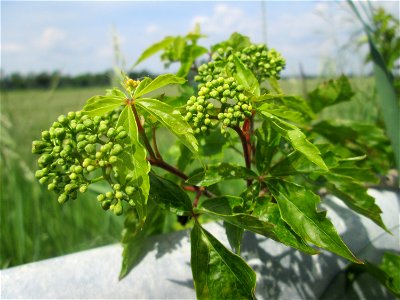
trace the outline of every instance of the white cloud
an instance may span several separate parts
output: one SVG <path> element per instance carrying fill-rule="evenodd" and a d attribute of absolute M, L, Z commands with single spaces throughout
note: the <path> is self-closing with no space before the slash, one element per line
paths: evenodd
<path fill-rule="evenodd" d="M 200 23 L 203 32 L 214 39 L 218 39 L 223 35 L 237 31 L 250 36 L 253 38 L 256 32 L 260 32 L 261 24 L 260 20 L 254 19 L 254 16 L 247 16 L 244 10 L 234 6 L 225 4 L 218 4 L 214 6 L 212 14 L 210 16 L 204 15 L 199 15 L 194 17 L 191 23 L 191 27 L 194 27 L 196 23 Z"/>
<path fill-rule="evenodd" d="M 61 44 L 65 41 L 66 37 L 66 33 L 60 29 L 53 27 L 48 27 L 44 29 L 37 42 L 36 42 L 39 48 L 46 50 L 51 50 L 58 47 Z"/>
<path fill-rule="evenodd" d="M 23 52 L 24 50 L 24 46 L 20 44 L 16 43 L 3 43 L 5 44 L 1 44 L 0 48 L 2 53 L 5 54 L 18 54 Z"/>
<path fill-rule="evenodd" d="M 150 25 L 145 28 L 145 32 L 148 34 L 152 34 L 157 32 L 159 31 L 159 27 L 157 25 L 151 24 L 153 25 Z"/>

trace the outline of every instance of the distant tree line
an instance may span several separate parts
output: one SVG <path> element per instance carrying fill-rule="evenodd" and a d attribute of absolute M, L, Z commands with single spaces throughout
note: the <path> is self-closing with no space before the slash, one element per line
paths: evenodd
<path fill-rule="evenodd" d="M 50 73 L 46 72 L 26 74 L 14 73 L 7 75 L 1 75 L 0 82 L 0 88 L 3 90 L 30 89 L 39 89 L 62 88 L 84 87 L 101 86 L 110 86 L 114 75 L 113 71 L 106 71 L 101 73 L 86 73 L 73 76 L 69 75 L 64 75 L 59 72 Z M 128 73 L 130 78 L 155 77 L 156 75 L 144 70 L 145 71 L 132 72 Z"/>

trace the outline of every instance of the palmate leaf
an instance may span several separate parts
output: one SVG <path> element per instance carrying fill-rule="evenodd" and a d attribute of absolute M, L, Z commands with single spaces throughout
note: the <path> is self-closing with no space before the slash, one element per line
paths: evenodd
<path fill-rule="evenodd" d="M 212 216 L 217 217 L 223 220 L 241 228 L 249 230 L 254 232 L 268 237 L 272 236 L 273 224 L 264 221 L 260 221 L 258 218 L 246 213 L 242 208 L 243 203 L 243 199 L 239 197 L 229 196 L 222 196 L 204 200 L 198 204 L 198 206 L 195 210 L 196 213 L 204 213 Z"/>
<path fill-rule="evenodd" d="M 147 80 L 146 84 L 143 88 L 137 89 L 135 90 L 134 95 L 136 99 L 144 95 L 163 87 L 172 84 L 182 84 L 186 82 L 186 79 L 177 76 L 172 74 L 164 74 L 157 77 L 153 80 L 151 82 Z"/>
<path fill-rule="evenodd" d="M 253 102 L 259 102 L 263 103 L 265 102 L 270 103 L 274 103 L 286 107 L 287 110 L 300 113 L 304 119 L 308 119 L 307 120 L 315 118 L 315 114 L 309 106 L 306 100 L 301 97 L 297 96 L 292 96 L 281 94 L 275 94 L 267 93 L 253 98 Z"/>
<path fill-rule="evenodd" d="M 290 227 L 282 218 L 277 204 L 270 201 L 266 198 L 258 198 L 254 207 L 252 215 L 260 219 L 268 222 L 274 225 L 273 232 L 274 235 L 270 236 L 274 240 L 291 247 L 312 255 L 320 253 L 319 251 L 311 247 L 298 235 L 293 231 Z"/>
<path fill-rule="evenodd" d="M 346 76 L 342 75 L 342 76 L 335 80 L 331 80 L 322 83 L 314 90 L 308 95 L 310 105 L 314 112 L 317 113 L 326 107 L 336 104 L 341 102 L 350 100 L 354 94 L 351 87 L 349 80 Z"/>
<path fill-rule="evenodd" d="M 125 148 L 123 153 L 118 156 L 117 167 L 125 178 L 129 173 L 132 177 L 133 182 L 129 184 L 134 185 L 136 189 L 133 195 L 130 197 L 134 204 L 142 224 L 146 221 L 146 208 L 150 187 L 149 175 L 148 174 L 151 168 L 149 163 L 146 158 L 146 151 L 143 145 L 139 142 L 138 129 L 131 105 L 127 105 L 121 113 L 117 123 L 117 127 L 122 125 L 127 132 L 129 140 L 129 146 Z"/>
<path fill-rule="evenodd" d="M 275 104 L 273 103 L 263 103 L 259 108 L 259 110 L 261 110 L 284 119 L 297 123 L 303 123 L 305 120 L 304 116 L 298 111 L 289 109 L 287 106 Z"/>
<path fill-rule="evenodd" d="M 306 137 L 299 128 L 289 123 L 284 121 L 268 112 L 260 110 L 260 112 L 276 131 L 282 136 L 291 144 L 293 148 L 300 152 L 308 159 L 319 167 L 324 170 L 329 170 L 322 158 L 320 152 L 317 147 L 307 140 Z"/>
<path fill-rule="evenodd" d="M 319 196 L 299 185 L 281 180 L 271 180 L 266 183 L 272 194 L 277 201 L 282 218 L 293 230 L 298 235 L 304 240 L 324 249 L 328 250 L 356 263 L 362 263 L 347 247 L 339 236 L 330 220 L 326 218 L 326 212 L 317 212 L 317 205 L 320 200 Z"/>
<path fill-rule="evenodd" d="M 359 265 L 353 264 L 349 265 L 346 269 L 347 273 L 353 273 L 358 274 L 366 272 L 372 276 L 388 289 L 394 295 L 398 298 L 400 298 L 400 255 L 388 252 L 385 252 L 382 261 L 380 265 L 377 265 L 368 261 L 366 261 L 364 265 Z"/>
<path fill-rule="evenodd" d="M 193 45 L 187 45 L 184 50 L 183 54 L 180 59 L 181 65 L 176 75 L 182 77 L 186 77 L 188 74 L 196 58 L 204 54 L 208 53 L 208 49 L 195 44 L 191 44 Z"/>
<path fill-rule="evenodd" d="M 146 98 L 141 98 L 136 100 L 137 106 L 143 109 L 147 112 L 152 115 L 160 122 L 179 138 L 180 141 L 194 153 L 197 153 L 198 149 L 198 144 L 196 139 L 193 134 L 192 130 L 189 124 L 185 121 L 180 112 L 175 109 L 171 106 L 156 99 Z"/>
<path fill-rule="evenodd" d="M 362 215 L 370 219 L 382 228 L 388 232 L 390 232 L 384 224 L 381 217 L 382 212 L 380 208 L 375 203 L 375 199 L 367 193 L 367 188 L 353 179 L 353 178 L 348 176 L 332 173 L 323 176 L 329 181 L 326 184 L 327 189 L 334 195 L 344 202 L 348 207 Z"/>
<path fill-rule="evenodd" d="M 168 36 L 163 39 L 163 40 L 152 45 L 145 50 L 139 58 L 134 65 L 135 66 L 149 57 L 164 49 L 165 49 L 173 43 L 176 37 Z"/>
<path fill-rule="evenodd" d="M 197 298 L 200 300 L 205 299 L 217 300 L 222 299 L 255 299 L 254 293 L 256 282 L 256 276 L 254 272 L 241 257 L 231 252 L 227 249 L 214 237 L 209 232 L 202 228 L 200 224 L 196 222 L 191 233 L 191 266 Z"/>
<path fill-rule="evenodd" d="M 87 100 L 87 104 L 84 106 L 83 111 L 84 113 L 89 115 L 90 116 L 101 116 L 111 111 L 124 104 L 126 97 L 121 95 L 108 95 L 104 96 L 95 96 Z"/>
<path fill-rule="evenodd" d="M 141 224 L 140 219 L 134 209 L 130 208 L 126 214 L 123 231 L 122 232 L 122 238 L 121 242 L 123 247 L 122 258 L 122 263 L 119 278 L 120 279 L 126 276 L 129 272 L 139 261 L 145 250 L 144 243 L 147 237 L 152 235 L 161 233 L 164 224 L 165 216 L 155 203 L 150 201 L 149 206 L 149 218 L 142 227 Z"/>
<path fill-rule="evenodd" d="M 228 196 L 224 196 L 205 200 L 199 203 L 198 208 L 195 209 L 195 212 L 204 213 L 218 218 L 239 228 L 251 231 L 273 239 L 284 244 L 309 254 L 315 254 L 319 252 L 308 245 L 298 236 L 282 221 L 277 208 L 265 203 L 261 203 L 263 199 L 258 199 L 259 204 L 258 207 L 254 208 L 254 212 L 250 213 L 246 212 L 243 208 L 243 199 L 238 197 Z M 233 246 L 237 249 L 237 239 L 235 242 L 234 238 L 241 238 L 227 235 L 231 237 Z"/>
<path fill-rule="evenodd" d="M 244 229 L 232 224 L 228 222 L 223 222 L 223 224 L 225 228 L 226 235 L 227 237 L 232 250 L 237 254 L 240 255 L 241 247 L 242 240 L 243 238 Z"/>
<path fill-rule="evenodd" d="M 257 174 L 247 168 L 235 164 L 227 163 L 222 163 L 215 165 L 207 165 L 207 170 L 199 173 L 191 177 L 186 182 L 193 185 L 204 186 L 209 186 L 225 180 L 238 179 L 246 179 L 257 178 Z"/>
<path fill-rule="evenodd" d="M 150 172 L 150 193 L 149 198 L 163 208 L 168 210 L 177 215 L 182 216 L 188 216 L 192 215 L 192 205 L 191 201 L 186 193 L 176 184 L 168 180 L 154 174 Z"/>

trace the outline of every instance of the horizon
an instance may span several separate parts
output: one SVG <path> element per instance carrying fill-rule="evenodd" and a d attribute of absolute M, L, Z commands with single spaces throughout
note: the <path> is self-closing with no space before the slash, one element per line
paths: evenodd
<path fill-rule="evenodd" d="M 1 75 L 14 73 L 27 74 L 59 71 L 63 74 L 72 76 L 88 73 L 102 73 L 115 67 L 115 51 L 113 51 L 113 39 L 118 39 L 122 59 L 118 66 L 127 71 L 137 71 L 146 70 L 153 73 L 172 72 L 177 71 L 177 65 L 165 70 L 157 55 L 140 64 L 133 70 L 128 70 L 144 50 L 167 35 L 185 35 L 197 22 L 208 37 L 199 41 L 206 47 L 228 38 L 232 32 L 236 31 L 249 36 L 253 42 L 260 43 L 266 41 L 268 46 L 282 53 L 287 63 L 282 76 L 300 75 L 300 65 L 309 77 L 327 73 L 363 74 L 371 70 L 370 66 L 365 67 L 363 59 L 366 49 L 360 49 L 358 53 L 351 49 L 343 48 L 357 30 L 361 30 L 361 25 L 355 20 L 345 2 L 310 1 L 281 2 L 271 1 L 260 2 L 222 1 L 196 1 L 186 2 L 170 1 L 144 2 L 140 1 L 106 2 L 91 1 L 87 2 L 63 1 L 44 2 L 40 1 L 1 1 L 2 24 L 1 45 Z M 399 3 L 395 1 L 379 1 L 371 3 L 376 6 L 383 5 L 388 12 L 398 14 Z"/>

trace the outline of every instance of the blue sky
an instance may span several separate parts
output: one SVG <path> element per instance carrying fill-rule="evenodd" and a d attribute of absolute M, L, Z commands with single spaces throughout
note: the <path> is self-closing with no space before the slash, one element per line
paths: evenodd
<path fill-rule="evenodd" d="M 185 34 L 193 28 L 195 23 L 201 23 L 202 31 L 209 36 L 201 42 L 207 46 L 227 38 L 234 30 L 247 35 L 256 43 L 265 41 L 262 26 L 262 5 L 260 1 L 124 1 L 120 2 L 104 1 L 1 1 L 1 70 L 7 74 L 17 71 L 23 73 L 60 70 L 63 74 L 76 74 L 86 72 L 99 72 L 112 68 L 114 57 L 112 36 L 116 32 L 127 67 L 132 65 L 146 47 L 168 35 Z M 307 74 L 318 74 L 329 69 L 336 71 L 357 72 L 361 71 L 362 58 L 353 51 L 344 52 L 339 50 L 340 46 L 346 42 L 359 25 L 344 2 L 324 1 L 264 1 L 266 16 L 266 39 L 269 47 L 274 48 L 281 52 L 287 59 L 286 74 L 298 74 L 300 62 Z M 161 72 L 163 64 L 155 57 L 137 66 L 155 72 Z M 398 1 L 382 1 L 378 3 L 382 5 L 398 16 L 399 6 Z"/>

